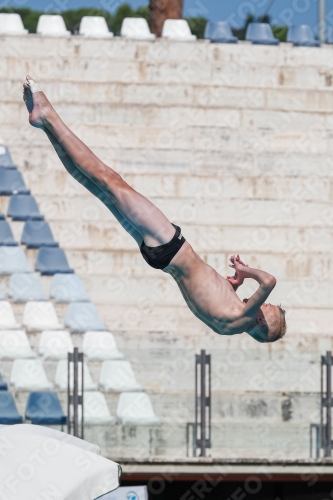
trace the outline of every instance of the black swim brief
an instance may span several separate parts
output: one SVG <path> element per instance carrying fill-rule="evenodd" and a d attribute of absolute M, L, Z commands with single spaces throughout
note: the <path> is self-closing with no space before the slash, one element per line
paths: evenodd
<path fill-rule="evenodd" d="M 148 264 L 152 267 L 156 269 L 163 269 L 167 267 L 170 263 L 173 258 L 177 253 L 186 241 L 181 232 L 181 228 L 173 224 L 176 230 L 175 234 L 170 242 L 159 246 L 153 247 L 149 247 L 143 242 L 140 248 L 143 257 Z"/>

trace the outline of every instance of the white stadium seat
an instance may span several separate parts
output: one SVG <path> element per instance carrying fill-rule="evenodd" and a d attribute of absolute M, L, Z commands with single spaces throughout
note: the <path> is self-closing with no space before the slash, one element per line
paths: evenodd
<path fill-rule="evenodd" d="M 27 336 L 25 331 L 21 330 L 0 330 L 0 359 L 8 359 L 29 358 L 33 358 L 37 356 L 32 350 Z"/>
<path fill-rule="evenodd" d="M 55 379 L 55 385 L 59 390 L 63 391 L 67 391 L 68 381 L 68 363 L 67 359 L 61 359 L 58 363 L 56 370 Z M 93 391 L 97 389 L 97 385 L 93 382 L 91 376 L 88 366 L 84 362 L 84 391 Z M 80 377 L 80 371 L 79 374 Z"/>
<path fill-rule="evenodd" d="M 73 343 L 70 335 L 68 331 L 64 330 L 47 330 L 42 332 L 39 344 L 39 354 L 45 358 L 52 359 L 62 359 L 67 358 L 68 352 L 73 352 Z"/>
<path fill-rule="evenodd" d="M 142 18 L 124 18 L 121 28 L 121 36 L 132 39 L 150 40 L 155 39 L 155 35 L 151 33 L 146 19 Z"/>
<path fill-rule="evenodd" d="M 92 425 L 103 425 L 113 423 L 115 422 L 115 417 L 111 416 L 109 409 L 106 402 L 105 397 L 102 393 L 96 391 L 92 392 L 84 392 L 84 420 L 85 424 Z"/>
<path fill-rule="evenodd" d="M 41 360 L 29 359 L 16 359 L 13 363 L 10 379 L 10 383 L 15 390 L 34 391 L 43 391 L 52 389 L 52 384 L 48 380 Z"/>
<path fill-rule="evenodd" d="M 127 392 L 129 393 L 122 393 L 119 398 L 117 410 L 117 418 L 125 425 L 152 425 L 160 423 L 160 419 L 155 415 L 149 396 L 145 393 Z"/>
<path fill-rule="evenodd" d="M 15 273 L 21 273 L 32 272 L 31 268 L 28 264 L 24 251 L 21 247 L 17 246 L 0 246 L 0 275 L 9 275 Z"/>
<path fill-rule="evenodd" d="M 96 37 L 109 38 L 114 36 L 112 32 L 110 32 L 108 26 L 104 17 L 100 16 L 83 16 L 80 23 L 79 34 L 88 37 Z"/>
<path fill-rule="evenodd" d="M 83 353 L 88 359 L 97 360 L 122 359 L 123 355 L 118 351 L 114 337 L 112 333 L 108 331 L 88 331 L 84 334 L 83 343 Z"/>
<path fill-rule="evenodd" d="M 99 384 L 100 388 L 106 391 L 115 392 L 122 392 L 141 391 L 142 389 L 141 385 L 137 383 L 135 376 L 130 363 L 122 360 L 123 361 L 104 361 L 102 365 L 100 373 Z"/>
<path fill-rule="evenodd" d="M 196 40 L 197 37 L 191 33 L 189 25 L 187 21 L 183 19 L 167 19 L 163 25 L 162 33 L 162 37 L 172 40 L 187 41 Z"/>
<path fill-rule="evenodd" d="M 7 301 L 0 301 L 0 329 L 16 329 L 20 328 L 16 321 L 12 308 L 11 304 Z"/>
<path fill-rule="evenodd" d="M 30 331 L 57 330 L 62 328 L 62 325 L 60 324 L 53 305 L 51 302 L 40 302 L 32 301 L 26 303 L 23 315 L 23 324 L 29 332 Z"/>
<path fill-rule="evenodd" d="M 37 33 L 42 35 L 49 36 L 68 36 L 72 33 L 66 29 L 65 23 L 63 17 L 59 15 L 44 15 L 44 14 L 39 17 L 37 25 Z"/>
<path fill-rule="evenodd" d="M 28 30 L 24 28 L 24 26 L 20 15 L 15 13 L 0 13 L 0 35 L 26 35 L 28 32 Z"/>

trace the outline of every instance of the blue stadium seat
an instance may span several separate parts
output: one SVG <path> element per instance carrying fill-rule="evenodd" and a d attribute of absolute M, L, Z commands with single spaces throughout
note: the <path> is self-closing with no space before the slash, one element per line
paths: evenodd
<path fill-rule="evenodd" d="M 65 322 L 65 326 L 73 332 L 78 332 L 82 333 L 88 331 L 95 331 L 106 330 L 105 326 L 101 322 L 95 305 L 89 302 L 74 302 L 69 304 L 66 314 Z"/>
<path fill-rule="evenodd" d="M 6 391 L 0 391 L 0 425 L 6 425 L 19 424 L 23 423 L 23 418 L 18 412 L 16 406 L 13 396 L 10 392 Z"/>
<path fill-rule="evenodd" d="M 246 33 L 246 40 L 250 41 L 254 44 L 273 45 L 279 45 L 279 40 L 274 37 L 271 27 L 268 23 L 259 23 L 253 22 L 248 25 Z"/>
<path fill-rule="evenodd" d="M 40 214 L 35 198 L 30 195 L 15 194 L 11 196 L 9 203 L 7 214 L 10 217 L 15 221 L 25 221 L 29 219 L 39 220 L 43 220 L 45 218 Z"/>
<path fill-rule="evenodd" d="M 55 300 L 58 303 L 81 302 L 86 302 L 90 300 L 89 296 L 86 294 L 80 279 L 76 274 L 55 274 L 52 279 L 50 293 L 50 298 Z"/>
<path fill-rule="evenodd" d="M 69 268 L 67 259 L 64 250 L 60 248 L 56 247 L 40 247 L 38 253 L 36 261 L 36 271 L 38 271 L 43 275 L 53 275 L 57 273 L 67 274 L 69 273 L 73 273 L 73 269 Z"/>
<path fill-rule="evenodd" d="M 18 244 L 14 239 L 9 223 L 5 220 L 0 220 L 0 246 L 17 246 Z"/>
<path fill-rule="evenodd" d="M 54 239 L 49 224 L 43 220 L 27 220 L 24 226 L 22 234 L 21 243 L 28 248 L 39 248 L 42 246 L 54 247 L 58 247 L 58 243 Z"/>
<path fill-rule="evenodd" d="M 9 284 L 8 293 L 8 298 L 10 298 L 15 302 L 42 301 L 46 300 L 46 296 L 45 296 L 40 283 L 38 275 L 31 273 L 16 273 L 11 276 Z"/>
<path fill-rule="evenodd" d="M 4 381 L 0 372 L 0 391 L 7 391 L 8 387 L 6 383 Z"/>
<path fill-rule="evenodd" d="M 23 180 L 21 173 L 16 169 L 12 169 L 0 168 L 0 195 L 9 196 L 13 194 L 29 194 L 30 192 L 26 187 Z"/>
<path fill-rule="evenodd" d="M 4 220 L 5 219 L 4 214 L 3 215 L 0 211 L 0 220 Z"/>
<path fill-rule="evenodd" d="M 58 396 L 55 392 L 32 392 L 29 396 L 26 408 L 26 419 L 30 420 L 32 425 L 66 425 L 67 419 L 62 409 Z"/>
<path fill-rule="evenodd" d="M 8 147 L 4 146 L 5 145 L 0 145 L 0 168 L 16 168 L 16 165 L 13 163 Z"/>
<path fill-rule="evenodd" d="M 212 43 L 237 43 L 238 39 L 236 36 L 234 36 L 228 23 L 220 21 L 221 22 L 215 22 L 209 21 L 206 25 L 204 37 L 205 39 L 209 39 Z"/>
<path fill-rule="evenodd" d="M 296 26 L 291 26 L 288 31 L 287 42 L 293 43 L 294 46 L 304 46 L 319 47 L 320 45 L 319 41 L 315 40 L 313 32 L 310 26 L 306 25 L 300 25 Z"/>

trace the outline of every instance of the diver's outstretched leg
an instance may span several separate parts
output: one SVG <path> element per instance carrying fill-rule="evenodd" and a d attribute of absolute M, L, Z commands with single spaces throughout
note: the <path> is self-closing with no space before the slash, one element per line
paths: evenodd
<path fill-rule="evenodd" d="M 134 229 L 124 216 L 119 211 L 109 197 L 92 181 L 79 170 L 70 157 L 49 130 L 45 128 L 44 130 L 59 157 L 67 171 L 81 184 L 94 195 L 102 201 L 115 217 L 122 226 L 136 241 L 140 248 L 143 239 L 140 233 Z"/>
<path fill-rule="evenodd" d="M 29 114 L 29 121 L 33 126 L 48 130 L 56 141 L 61 145 L 76 167 L 102 191 L 108 197 L 119 212 L 140 235 L 148 246 L 158 246 L 169 242 L 175 234 L 175 228 L 158 208 L 147 199 L 132 188 L 112 169 L 103 163 L 62 121 L 37 84 L 27 75 L 27 83 L 24 83 L 24 98 Z"/>

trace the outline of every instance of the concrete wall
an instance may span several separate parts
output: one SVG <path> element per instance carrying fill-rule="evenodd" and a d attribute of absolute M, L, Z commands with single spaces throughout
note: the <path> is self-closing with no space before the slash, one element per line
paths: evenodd
<path fill-rule="evenodd" d="M 309 423 L 319 421 L 319 356 L 332 347 L 333 215 L 332 203 L 333 67 L 333 47 L 295 48 L 286 43 L 276 47 L 254 46 L 242 42 L 236 45 L 212 45 L 204 41 L 185 43 L 161 41 L 85 40 L 79 37 L 55 39 L 32 36 L 0 38 L 2 76 L 0 82 L 0 135 L 4 138 L 54 233 L 99 309 L 102 319 L 117 337 L 118 345 L 135 367 L 136 376 L 148 392 L 164 425 L 150 433 L 151 448 L 141 447 L 141 454 L 185 456 L 185 422 L 193 420 L 194 354 L 204 348 L 213 355 L 213 455 L 220 457 L 307 458 Z M 172 278 L 146 266 L 131 238 L 119 227 L 105 207 L 68 176 L 43 133 L 28 126 L 26 112 L 21 100 L 21 83 L 26 73 L 37 79 L 62 118 L 95 153 L 164 211 L 170 220 L 180 225 L 186 238 L 205 260 L 226 276 L 229 254 L 239 252 L 250 265 L 264 268 L 279 279 L 270 301 L 281 303 L 287 310 L 288 332 L 285 339 L 273 345 L 259 345 L 245 334 L 234 338 L 219 337 L 190 314 Z M 104 443 L 107 455 L 135 453 L 149 437 L 141 431 L 119 444 L 112 430 L 90 430 L 92 438 Z M 249 283 L 239 293 L 243 299 L 254 289 Z"/>

